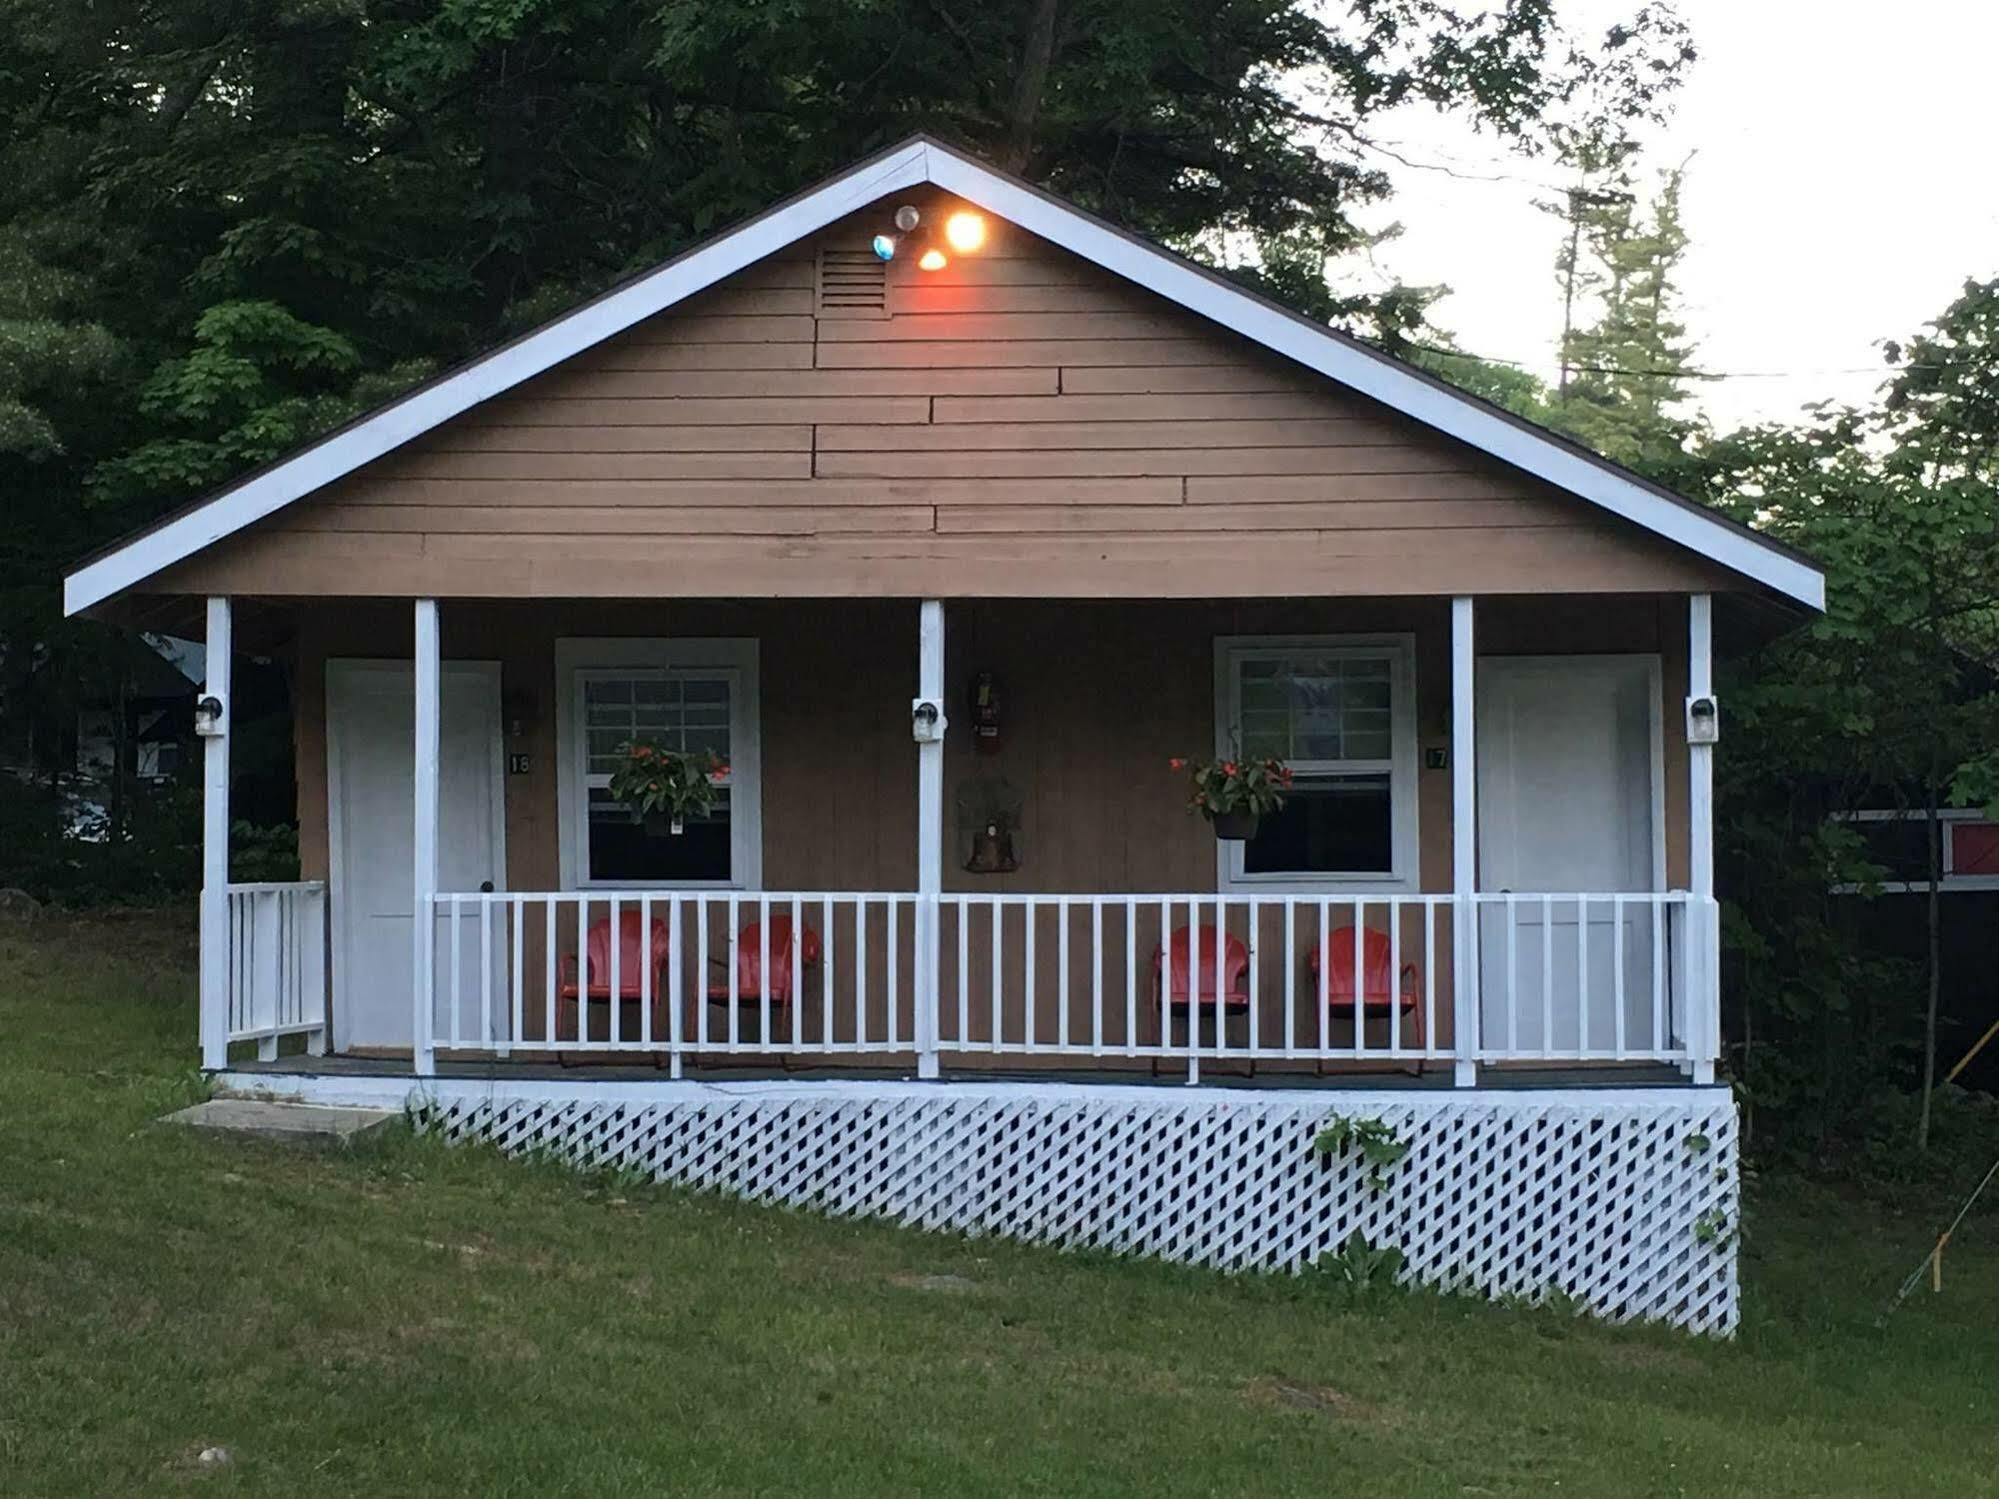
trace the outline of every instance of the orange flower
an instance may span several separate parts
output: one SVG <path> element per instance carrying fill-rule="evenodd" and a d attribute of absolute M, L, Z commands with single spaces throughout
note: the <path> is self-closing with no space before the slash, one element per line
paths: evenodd
<path fill-rule="evenodd" d="M 1175 771 L 1182 771 L 1186 768 L 1187 762 L 1184 757 L 1174 756 L 1169 761 L 1169 768 Z"/>

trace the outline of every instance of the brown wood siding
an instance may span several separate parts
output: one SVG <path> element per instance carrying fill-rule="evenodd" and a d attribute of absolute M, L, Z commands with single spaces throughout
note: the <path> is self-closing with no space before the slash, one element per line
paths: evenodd
<path fill-rule="evenodd" d="M 1449 745 L 1449 602 L 1441 599 L 1370 601 L 1299 600 L 1094 603 L 975 601 L 948 610 L 947 708 L 956 720 L 946 748 L 946 889 L 968 891 L 1199 893 L 1216 889 L 1215 843 L 1203 822 L 1184 813 L 1169 756 L 1202 752 L 1213 743 L 1213 645 L 1220 634 L 1409 633 L 1415 637 L 1418 750 Z M 518 891 L 558 886 L 554 643 L 559 636 L 756 637 L 760 652 L 764 883 L 769 890 L 913 890 L 915 879 L 915 761 L 905 710 L 915 677 L 916 609 L 899 602 L 797 601 L 782 603 L 459 603 L 440 611 L 445 656 L 501 662 L 508 752 L 528 754 L 528 773 L 505 778 L 507 885 Z M 1483 601 L 1478 608 L 1481 655 L 1659 653 L 1662 658 L 1668 884 L 1686 884 L 1686 750 L 1678 726 L 1685 689 L 1686 604 L 1678 598 L 1558 599 L 1520 597 Z M 298 814 L 305 876 L 328 876 L 324 664 L 331 657 L 408 659 L 409 607 L 362 600 L 303 605 L 296 614 Z M 1003 778 L 1023 794 L 1022 868 L 1009 876 L 972 876 L 960 866 L 953 811 L 959 789 L 974 778 Z M 1418 863 L 1424 891 L 1452 888 L 1450 772 L 1418 770 Z M 1003 740 L 990 755 L 972 749 L 964 692 L 974 672 L 993 671 L 1003 691 Z M 1448 928 L 1438 931 L 1439 1034 L 1448 1036 Z M 946 987 L 955 995 L 955 929 L 946 931 Z M 539 937 L 530 931 L 529 974 L 539 974 Z M 1042 995 L 1055 993 L 1055 972 L 1038 968 Z M 1421 935 L 1413 924 L 1403 934 L 1413 953 Z M 1267 951 L 1282 950 L 1272 921 Z"/>
<path fill-rule="evenodd" d="M 884 210 L 859 216 L 538 377 L 152 581 L 156 592 L 461 597 L 1213 597 L 1531 593 L 1677 593 L 1735 586 L 1719 568 L 1255 348 L 1248 341 L 1032 237 L 995 222 L 989 249 L 930 275 L 901 257 L 887 269 L 887 317 L 815 312 L 815 254 L 821 246 L 863 248 Z"/>

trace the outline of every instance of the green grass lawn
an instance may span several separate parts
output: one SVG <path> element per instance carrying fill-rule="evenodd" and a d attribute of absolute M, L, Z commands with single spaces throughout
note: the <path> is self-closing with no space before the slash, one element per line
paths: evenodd
<path fill-rule="evenodd" d="M 1941 1201 L 1885 1209 L 1791 1185 L 1752 1197 L 1743 1332 L 1732 1345 L 1424 1295 L 1349 1306 L 1300 1279 L 1237 1277 L 913 1233 L 605 1182 L 396 1134 L 351 1150 L 313 1152 L 153 1126 L 153 1118 L 195 1096 L 192 919 L 48 920 L 0 930 L 0 1494 L 272 1493 L 285 1495 L 1074 1494 L 1995 1494 L 1999 1482 L 1999 1212 L 1968 1221 L 1946 1260 L 1945 1295 L 1913 1298 L 1883 1332 L 1874 1317 L 1928 1242 Z M 225 1469 L 196 1464 L 208 1445 L 230 1449 Z"/>

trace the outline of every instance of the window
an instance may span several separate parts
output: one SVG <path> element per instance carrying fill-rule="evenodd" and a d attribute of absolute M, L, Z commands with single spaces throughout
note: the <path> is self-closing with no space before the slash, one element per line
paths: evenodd
<path fill-rule="evenodd" d="M 1223 639 L 1217 645 L 1217 751 L 1287 762 L 1297 778 L 1283 808 L 1264 818 L 1252 840 L 1219 844 L 1224 884 L 1259 888 L 1347 883 L 1415 889 L 1414 718 L 1410 642 L 1399 637 L 1374 639 Z"/>
<path fill-rule="evenodd" d="M 558 643 L 563 875 L 565 887 L 678 885 L 753 888 L 760 882 L 755 641 L 563 641 Z M 715 804 L 705 816 L 686 819 L 679 834 L 639 821 L 608 789 L 622 744 L 645 739 L 677 751 L 718 756 L 730 766 Z"/>
<path fill-rule="evenodd" d="M 1865 888 L 1878 888 L 1883 894 L 1926 893 L 1929 889 L 1929 827 L 1921 810 L 1857 810 L 1835 814 L 1833 820 L 1849 824 L 1859 837 L 1867 858 L 1879 868 L 1878 886 L 1840 885 L 1834 893 L 1855 893 Z M 1999 890 L 1999 824 L 1984 819 L 1978 809 L 1944 808 L 1938 812 L 1943 892 Z"/>

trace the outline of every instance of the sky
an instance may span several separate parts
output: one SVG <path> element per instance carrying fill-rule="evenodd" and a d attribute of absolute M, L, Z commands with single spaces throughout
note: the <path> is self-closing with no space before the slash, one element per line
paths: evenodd
<path fill-rule="evenodd" d="M 1647 134 L 1643 172 L 1688 162 L 1682 214 L 1691 242 L 1684 264 L 1685 311 L 1700 368 L 1745 375 L 1701 384 L 1697 402 L 1717 426 L 1796 419 L 1811 400 L 1865 400 L 1880 380 L 1880 339 L 1904 337 L 1941 313 L 1966 278 L 1999 276 L 1999 102 L 1991 61 L 1999 52 L 1999 3 L 1962 0 L 1676 0 L 1701 54 L 1664 129 Z M 1403 235 L 1374 252 L 1378 271 L 1410 284 L 1446 283 L 1453 289 L 1431 314 L 1467 350 L 1552 374 L 1561 312 L 1552 266 L 1562 226 L 1532 204 L 1560 179 L 1551 162 L 1514 156 L 1457 121 L 1408 108 L 1375 122 L 1373 134 L 1422 168 L 1381 159 L 1397 186 L 1393 200 L 1366 220 L 1374 229 L 1399 220 Z M 1640 0 L 1565 0 L 1563 23 L 1594 36 Z"/>

